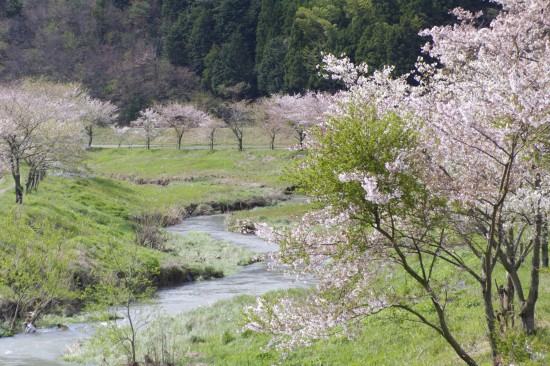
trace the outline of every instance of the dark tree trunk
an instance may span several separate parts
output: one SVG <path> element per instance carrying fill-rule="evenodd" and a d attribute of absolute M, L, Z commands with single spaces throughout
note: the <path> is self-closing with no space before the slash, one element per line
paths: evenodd
<path fill-rule="evenodd" d="M 500 309 L 497 313 L 497 320 L 499 324 L 501 334 L 503 334 L 507 328 L 514 325 L 514 305 L 515 289 L 513 279 L 509 271 L 507 271 L 506 279 L 506 283 L 499 286 L 495 279 L 495 285 L 499 295 L 500 305 Z M 516 254 L 518 249 L 515 236 L 516 234 L 514 229 L 512 227 L 507 233 L 501 228 L 502 235 L 501 240 L 502 243 L 506 243 L 505 247 L 506 249 L 506 256 L 511 268 L 515 268 L 517 259 Z M 521 238 L 517 238 L 518 241 Z"/>
<path fill-rule="evenodd" d="M 535 305 L 538 299 L 539 281 L 540 260 L 543 225 L 543 215 L 539 207 L 535 224 L 535 232 L 536 232 L 533 244 L 531 270 L 531 283 L 528 296 L 525 302 L 522 306 L 520 314 L 524 331 L 529 334 L 535 333 Z M 537 186 L 540 186 L 540 180 L 537 180 Z"/>
<path fill-rule="evenodd" d="M 546 268 L 550 267 L 549 266 L 548 245 L 548 215 L 543 215 L 542 231 L 541 253 L 542 257 L 542 266 Z"/>
<path fill-rule="evenodd" d="M 482 290 L 482 294 L 484 305 L 485 315 L 488 328 L 488 332 L 487 336 L 490 344 L 493 360 L 497 360 L 498 356 L 496 337 L 496 331 L 495 316 L 492 298 L 492 258 L 491 249 L 485 255 L 482 266 L 482 275 L 483 281 L 481 281 Z"/>
<path fill-rule="evenodd" d="M 89 149 L 92 145 L 93 135 L 93 126 L 91 125 L 85 127 L 85 131 L 88 136 L 88 147 Z"/>
<path fill-rule="evenodd" d="M 19 311 L 21 303 L 21 302 L 19 299 L 16 304 L 16 307 L 12 318 L 10 324 L 9 330 L 13 333 L 15 330 L 16 321 L 19 315 Z"/>
<path fill-rule="evenodd" d="M 514 327 L 514 306 L 513 302 L 515 293 L 515 288 L 510 274 L 507 274 L 506 281 L 505 285 L 498 285 L 495 279 L 495 285 L 497 289 L 499 296 L 500 304 L 500 308 L 496 314 L 496 319 L 499 325 L 500 334 L 503 335 L 509 327 Z"/>
<path fill-rule="evenodd" d="M 299 134 L 299 147 L 301 151 L 303 148 L 303 143 L 305 139 L 305 133 L 304 131 L 300 131 Z"/>
<path fill-rule="evenodd" d="M 183 134 L 178 134 L 177 141 L 177 148 L 180 149 L 181 149 Z"/>
<path fill-rule="evenodd" d="M 492 286 L 484 286 L 482 292 L 484 303 L 485 315 L 487 324 L 489 329 L 487 334 L 491 348 L 492 356 L 493 359 L 496 359 L 498 354 L 497 350 L 497 346 L 495 330 L 495 317 L 493 305 L 492 301 L 491 290 Z"/>
<path fill-rule="evenodd" d="M 215 129 L 211 130 L 209 135 L 210 145 L 210 150 L 212 150 L 214 149 Z"/>
<path fill-rule="evenodd" d="M 29 168 L 29 170 L 26 183 L 25 186 L 25 194 L 29 194 L 29 193 L 32 188 L 34 179 L 35 179 L 34 169 L 33 168 Z"/>
<path fill-rule="evenodd" d="M 239 137 L 238 140 L 238 151 L 242 151 L 244 150 L 243 147 L 243 141 L 242 137 Z"/>
<path fill-rule="evenodd" d="M 445 339 L 451 346 L 457 354 L 467 365 L 472 366 L 477 366 L 477 364 L 470 356 L 460 345 L 452 335 L 447 325 L 445 315 L 443 309 L 439 303 L 434 302 L 435 308 L 438 315 L 440 325 L 442 334 Z"/>
<path fill-rule="evenodd" d="M 273 151 L 275 148 L 275 137 L 273 134 L 271 137 L 270 143 L 270 147 Z"/>
<path fill-rule="evenodd" d="M 22 204 L 23 202 L 23 188 L 21 184 L 21 177 L 18 171 L 16 175 L 14 172 L 13 176 L 15 187 L 16 203 L 18 204 Z"/>

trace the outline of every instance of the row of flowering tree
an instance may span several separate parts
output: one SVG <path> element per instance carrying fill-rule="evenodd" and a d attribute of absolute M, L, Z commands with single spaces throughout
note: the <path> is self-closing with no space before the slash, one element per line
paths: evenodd
<path fill-rule="evenodd" d="M 458 299 L 465 294 L 465 283 L 476 283 L 484 315 L 484 326 L 494 365 L 503 362 L 499 341 L 506 338 L 514 317 L 519 317 L 524 332 L 531 334 L 536 331 L 536 304 L 538 300 L 541 252 L 547 251 L 548 239 L 544 229 L 549 209 L 549 178 L 546 166 L 550 121 L 550 9 L 547 0 L 501 0 L 502 11 L 488 27 L 480 27 L 476 19 L 481 15 L 455 9 L 459 24 L 424 31 L 422 35 L 432 37 L 424 50 L 437 64 L 418 62 L 418 87 L 409 87 L 406 77 L 392 78 L 390 68 L 368 74 L 366 65 L 354 65 L 347 60 L 327 55 L 325 70 L 347 86 L 347 91 L 340 94 L 328 114 L 326 121 L 310 131 L 309 154 L 292 175 L 293 182 L 325 209 L 306 215 L 296 229 L 280 233 L 263 226 L 258 232 L 281 245 L 277 260 L 293 266 L 297 272 L 311 274 L 320 280 L 306 302 L 294 302 L 287 298 L 274 302 L 259 298 L 257 307 L 248 309 L 250 329 L 270 332 L 276 336 L 271 343 L 284 347 L 297 347 L 339 331 L 347 331 L 350 336 L 361 319 L 383 311 L 393 310 L 424 324 L 443 337 L 465 364 L 476 365 L 477 361 L 454 330 L 457 320 L 451 313 Z M 394 286 L 392 280 L 401 276 L 409 279 Z M 494 270 L 502 267 L 505 277 Z"/>
<path fill-rule="evenodd" d="M 140 129 L 146 140 L 146 148 L 150 150 L 150 145 L 153 139 L 157 137 L 160 128 L 168 128 L 173 130 L 176 137 L 176 147 L 181 150 L 183 136 L 191 130 L 199 127 L 203 130 L 208 132 L 209 138 L 211 135 L 211 148 L 213 148 L 214 142 L 214 131 L 221 125 L 218 120 L 191 104 L 183 104 L 176 102 L 172 102 L 167 104 L 145 109 L 140 112 L 139 118 L 131 123 L 131 126 Z"/>
<path fill-rule="evenodd" d="M 27 191 L 36 186 L 48 168 L 72 169 L 77 166 L 84 150 L 83 131 L 91 121 L 103 120 L 114 111 L 109 104 L 92 99 L 77 84 L 61 84 L 38 80 L 24 80 L 0 85 L 0 175 L 9 172 L 13 178 L 15 187 L 16 203 L 23 203 L 23 187 L 21 173 L 21 164 L 27 164 L 28 174 L 26 185 Z"/>
<path fill-rule="evenodd" d="M 293 135 L 297 141 L 297 145 L 299 149 L 303 149 L 306 136 L 306 131 L 313 126 L 321 123 L 324 119 L 324 115 L 328 107 L 333 102 L 333 98 L 330 94 L 307 92 L 303 94 L 287 95 L 282 95 L 276 94 L 270 97 L 259 100 L 256 107 L 259 119 L 270 138 L 270 147 L 274 150 L 276 136 L 281 133 Z"/>
<path fill-rule="evenodd" d="M 193 105 L 175 102 L 146 109 L 140 112 L 140 117 L 130 124 L 140 130 L 146 141 L 146 148 L 150 148 L 151 141 L 159 135 L 159 129 L 172 129 L 175 135 L 177 148 L 181 150 L 183 136 L 193 129 L 199 129 L 208 140 L 211 149 L 213 149 L 215 140 L 215 132 L 221 128 L 228 128 L 236 138 L 238 150 L 242 152 L 245 128 L 260 124 L 269 136 L 270 140 L 270 148 L 274 150 L 276 137 L 282 135 L 295 137 L 301 150 L 303 146 L 307 129 L 321 122 L 324 114 L 331 102 L 333 97 L 326 94 L 318 94 L 309 92 L 302 95 L 276 95 L 253 102 L 241 101 L 222 105 L 213 109 L 211 114 L 202 111 Z M 115 128 L 115 133 L 120 137 L 127 131 L 120 128 Z"/>

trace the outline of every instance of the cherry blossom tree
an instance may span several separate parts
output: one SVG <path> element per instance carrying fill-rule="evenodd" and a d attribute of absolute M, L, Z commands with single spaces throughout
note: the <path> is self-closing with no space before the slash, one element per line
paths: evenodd
<path fill-rule="evenodd" d="M 215 132 L 220 128 L 224 127 L 225 123 L 221 120 L 206 113 L 206 117 L 202 120 L 200 124 L 200 128 L 208 140 L 209 144 L 210 150 L 214 150 L 215 136 Z"/>
<path fill-rule="evenodd" d="M 110 127 L 113 131 L 114 132 L 118 142 L 118 147 L 120 148 L 121 145 L 124 138 L 129 130 L 129 127 L 127 126 L 122 127 L 118 126 L 110 126 Z"/>
<path fill-rule="evenodd" d="M 158 127 L 160 123 L 160 116 L 158 112 L 153 108 L 148 108 L 140 112 L 140 117 L 136 120 L 130 123 L 132 126 L 141 129 L 141 134 L 145 137 L 146 141 L 146 148 L 150 150 L 150 144 L 152 140 L 157 137 L 158 133 Z"/>
<path fill-rule="evenodd" d="M 249 309 L 250 319 L 249 328 L 274 331 L 283 345 L 297 346 L 327 335 L 333 329 L 347 329 L 361 318 L 391 308 L 406 312 L 444 337 L 460 358 L 469 365 L 477 364 L 451 330 L 451 319 L 446 311 L 459 296 L 466 277 L 478 284 L 486 320 L 488 340 L 495 365 L 500 359 L 497 344 L 499 332 L 507 332 L 506 316 L 514 316 L 512 301 L 518 299 L 518 314 L 527 333 L 535 331 L 535 309 L 539 288 L 539 271 L 544 221 L 548 208 L 548 172 L 544 166 L 544 147 L 550 125 L 550 71 L 548 2 L 542 0 L 500 1 L 502 11 L 488 28 L 479 28 L 474 20 L 478 16 L 459 9 L 454 11 L 460 21 L 458 25 L 432 28 L 422 34 L 433 37 L 425 50 L 440 63 L 436 66 L 419 63 L 420 87 L 410 88 L 402 78 L 392 80 L 390 67 L 368 77 L 366 65 L 353 66 L 349 60 L 326 56 L 327 70 L 349 87 L 331 111 L 329 119 L 316 130 L 307 159 L 297 170 L 295 182 L 326 208 L 320 212 L 308 215 L 296 229 L 285 234 L 271 233 L 264 228 L 269 237 L 281 243 L 279 260 L 320 279 L 308 302 L 295 304 L 286 298 L 274 304 L 260 299 L 257 308 Z M 387 284 L 398 272 L 408 276 L 413 285 L 402 291 Z M 495 287 L 494 268 L 501 264 L 507 272 L 507 284 Z M 518 272 L 529 259 L 529 279 L 521 279 Z M 451 279 L 441 269 L 450 265 L 458 269 Z M 495 309 L 492 298 L 501 298 L 501 310 Z"/>
<path fill-rule="evenodd" d="M 298 94 L 294 95 L 273 95 L 270 99 L 270 103 L 266 110 L 271 119 L 268 124 L 273 128 L 278 122 L 285 122 L 297 138 L 299 148 L 302 149 L 306 135 L 306 131 L 312 126 L 320 123 L 323 119 L 324 114 L 330 104 L 332 99 L 329 95 L 311 92 L 307 92 L 302 95 Z"/>
<path fill-rule="evenodd" d="M 94 127 L 105 127 L 111 125 L 117 117 L 117 113 L 118 108 L 109 101 L 103 101 L 87 97 L 82 99 L 82 104 L 81 108 L 87 113 L 83 116 L 84 126 L 84 130 L 88 138 L 88 149 L 92 146 L 94 131 Z"/>
<path fill-rule="evenodd" d="M 274 98 L 264 98 L 255 103 L 255 114 L 257 120 L 261 121 L 262 125 L 264 129 L 268 134 L 270 139 L 270 147 L 272 150 L 275 149 L 275 140 L 278 135 L 285 130 L 286 122 L 281 114 L 278 113 L 278 107 L 275 103 Z"/>
<path fill-rule="evenodd" d="M 311 340 L 329 336 L 343 326 L 349 337 L 354 334 L 354 325 L 361 325 L 360 319 L 388 310 L 399 311 L 412 320 L 422 322 L 442 336 L 465 362 L 471 365 L 477 364 L 451 330 L 452 319 L 447 310 L 464 290 L 459 284 L 466 279 L 464 274 L 452 277 L 445 275 L 445 263 L 463 261 L 454 251 L 456 245 L 445 232 L 445 202 L 432 195 L 420 181 L 424 167 L 420 146 L 421 139 L 392 106 L 394 101 L 404 98 L 407 87 L 404 77 L 393 81 L 390 68 L 357 81 L 348 93 L 343 93 L 329 114 L 327 121 L 311 129 L 307 156 L 294 173 L 292 184 L 301 187 L 323 209 L 306 215 L 296 229 L 281 233 L 273 232 L 262 226 L 257 233 L 280 244 L 280 252 L 274 259 L 293 268 L 299 275 L 310 274 L 319 281 L 305 301 L 294 301 L 284 298 L 274 304 L 260 299 L 256 308 L 249 309 L 249 329 L 274 332 L 273 344 L 283 347 L 298 347 L 309 344 Z M 390 286 L 390 280 L 404 276 L 411 279 L 402 286 Z"/>
<path fill-rule="evenodd" d="M 431 188 L 463 206 L 468 211 L 462 213 L 470 225 L 456 230 L 472 249 L 477 248 L 476 238 L 480 236 L 486 239 L 485 248 L 475 251 L 483 260 L 483 292 L 489 329 L 494 334 L 495 315 L 491 301 L 492 289 L 491 272 L 498 260 L 505 268 L 509 278 L 501 293 L 507 304 L 502 312 L 513 312 L 511 304 L 515 295 L 518 301 L 518 312 L 525 330 L 529 333 L 535 332 L 535 304 L 538 298 L 540 255 L 543 244 L 543 219 L 548 211 L 549 177 L 542 163 L 550 122 L 550 30 L 549 3 L 542 0 L 515 1 L 497 1 L 504 9 L 488 28 L 477 28 L 476 19 L 482 14 L 473 14 L 457 8 L 454 12 L 461 22 L 455 26 L 436 27 L 421 34 L 433 37 L 424 49 L 430 56 L 438 59 L 444 67 L 436 68 L 426 64 L 420 65 L 423 75 L 417 111 L 427 123 L 425 136 L 437 136 L 437 142 L 429 145 L 433 163 L 439 166 L 437 179 L 428 181 Z M 517 273 L 529 254 L 531 258 L 529 281 L 522 281 Z"/>
<path fill-rule="evenodd" d="M 29 177 L 27 181 L 27 190 L 36 185 L 38 175 L 42 174 L 48 167 L 57 166 L 76 161 L 80 155 L 82 145 L 81 140 L 74 136 L 81 136 L 79 131 L 82 127 L 79 122 L 84 115 L 82 108 L 82 99 L 88 100 L 86 95 L 77 84 L 58 84 L 37 80 L 27 80 L 0 86 L 0 159 L 9 169 L 15 184 L 16 203 L 23 203 L 23 187 L 21 181 L 21 163 L 26 162 L 29 167 Z"/>
<path fill-rule="evenodd" d="M 238 147 L 238 151 L 243 151 L 243 140 L 244 130 L 251 122 L 251 117 L 252 113 L 251 106 L 248 101 L 239 101 L 222 107 L 219 112 L 220 116 L 226 127 L 230 129 L 237 139 Z"/>
<path fill-rule="evenodd" d="M 184 134 L 193 128 L 197 128 L 205 121 L 209 118 L 207 114 L 191 104 L 182 104 L 175 102 L 171 103 L 157 108 L 160 115 L 160 125 L 174 129 L 177 139 L 177 148 L 181 150 L 182 139 Z"/>

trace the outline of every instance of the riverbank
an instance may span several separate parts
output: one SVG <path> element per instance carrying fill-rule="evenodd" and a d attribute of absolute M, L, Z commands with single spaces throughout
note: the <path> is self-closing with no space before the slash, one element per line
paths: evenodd
<path fill-rule="evenodd" d="M 144 359 L 143 352 L 148 352 L 152 357 L 156 357 L 152 350 L 164 347 L 167 352 L 161 354 L 174 357 L 180 353 L 172 352 L 176 339 L 172 337 L 172 331 L 184 336 L 189 333 L 185 324 L 170 322 L 181 312 L 212 304 L 218 300 L 231 298 L 238 294 L 260 294 L 267 291 L 299 285 L 279 272 L 266 271 L 266 263 L 256 263 L 244 267 L 240 267 L 238 271 L 225 277 L 206 281 L 198 281 L 179 286 L 161 289 L 152 301 L 133 305 L 137 322 L 147 319 L 147 331 L 142 327 L 137 331 L 140 359 Z M 100 319 L 100 323 L 88 325 L 84 324 L 69 324 L 69 331 L 64 332 L 57 329 L 39 329 L 36 334 L 20 334 L 13 338 L 0 340 L 0 356 L 4 364 L 21 366 L 42 364 L 53 365 L 64 365 L 63 361 L 56 361 L 68 345 L 73 352 L 70 360 L 85 362 L 89 364 L 102 364 L 117 365 L 124 362 L 127 350 L 122 342 L 116 341 L 120 336 L 119 329 L 124 329 L 125 319 L 120 323 Z M 225 231 L 223 214 L 191 218 L 180 224 L 167 229 L 175 235 L 206 235 L 213 240 L 223 238 L 234 248 L 242 248 L 256 252 L 263 252 L 275 249 L 253 235 L 244 235 Z M 94 333 L 91 343 L 77 341 Z M 63 320 L 47 318 L 53 324 Z M 87 347 L 91 347 L 93 352 L 86 351 Z M 150 313 L 154 315 L 154 319 L 146 315 Z M 151 338 L 144 342 L 143 336 Z M 148 329 L 155 330 L 154 336 Z M 179 347 L 178 351 L 185 350 Z"/>
<path fill-rule="evenodd" d="M 70 177 L 49 175 L 37 191 L 25 196 L 25 205 L 15 207 L 10 191 L 0 197 L 0 208 L 4 214 L 10 213 L 26 226 L 37 228 L 43 225 L 53 227 L 62 238 L 63 255 L 67 258 L 67 292 L 53 297 L 43 312 L 71 314 L 85 306 L 87 300 L 81 294 L 102 279 L 93 274 L 106 267 L 105 257 L 123 257 L 138 243 L 140 265 L 146 267 L 156 285 L 160 286 L 198 278 L 209 278 L 232 272 L 234 268 L 219 268 L 200 259 L 198 265 L 189 250 L 176 250 L 159 228 L 175 223 L 186 217 L 269 204 L 282 197 L 283 184 L 277 180 L 284 166 L 296 158 L 296 153 L 261 151 L 239 153 L 235 152 L 127 150 L 122 149 L 114 151 L 98 149 L 91 151 L 87 164 L 90 168 L 86 176 Z M 0 311 L 3 319 L 13 318 L 16 307 L 11 299 L 17 297 L 17 289 L 3 281 L 0 285 L 0 301 L 4 304 Z M 36 300 L 43 288 L 26 293 L 18 311 L 17 322 L 21 321 L 25 314 L 39 306 Z M 167 179 L 169 183 L 161 185 L 151 182 L 114 179 L 115 173 L 122 174 L 133 170 L 136 179 Z M 7 247 L 2 247 L 4 267 L 9 269 L 10 261 L 17 261 L 17 254 Z M 35 229 L 36 233 L 32 246 L 38 247 L 46 232 Z M 250 263 L 253 259 L 251 254 L 247 259 L 239 258 L 231 266 Z M 223 262 L 214 257 L 212 263 Z M 14 224 L 6 221 L 7 226 Z"/>

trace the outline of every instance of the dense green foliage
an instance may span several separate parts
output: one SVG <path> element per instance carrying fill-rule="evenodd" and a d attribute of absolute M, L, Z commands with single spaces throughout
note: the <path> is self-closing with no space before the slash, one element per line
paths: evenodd
<path fill-rule="evenodd" d="M 278 92 L 301 92 L 307 89 L 328 89 L 336 87 L 319 78 L 316 67 L 321 61 L 321 52 L 346 53 L 354 60 L 368 62 L 374 69 L 386 64 L 396 65 L 399 73 L 411 70 L 424 40 L 417 35 L 419 30 L 452 21 L 448 9 L 459 6 L 469 9 L 486 8 L 492 6 L 479 0 L 378 0 L 374 1 L 352 0 L 244 0 L 162 1 L 82 0 L 74 1 L 0 0 L 0 77 L 5 80 L 31 75 L 43 75 L 58 81 L 81 81 L 93 96 L 111 100 L 121 108 L 120 119 L 125 122 L 135 119 L 140 110 L 156 101 L 194 98 L 201 87 L 223 98 L 248 98 Z"/>

